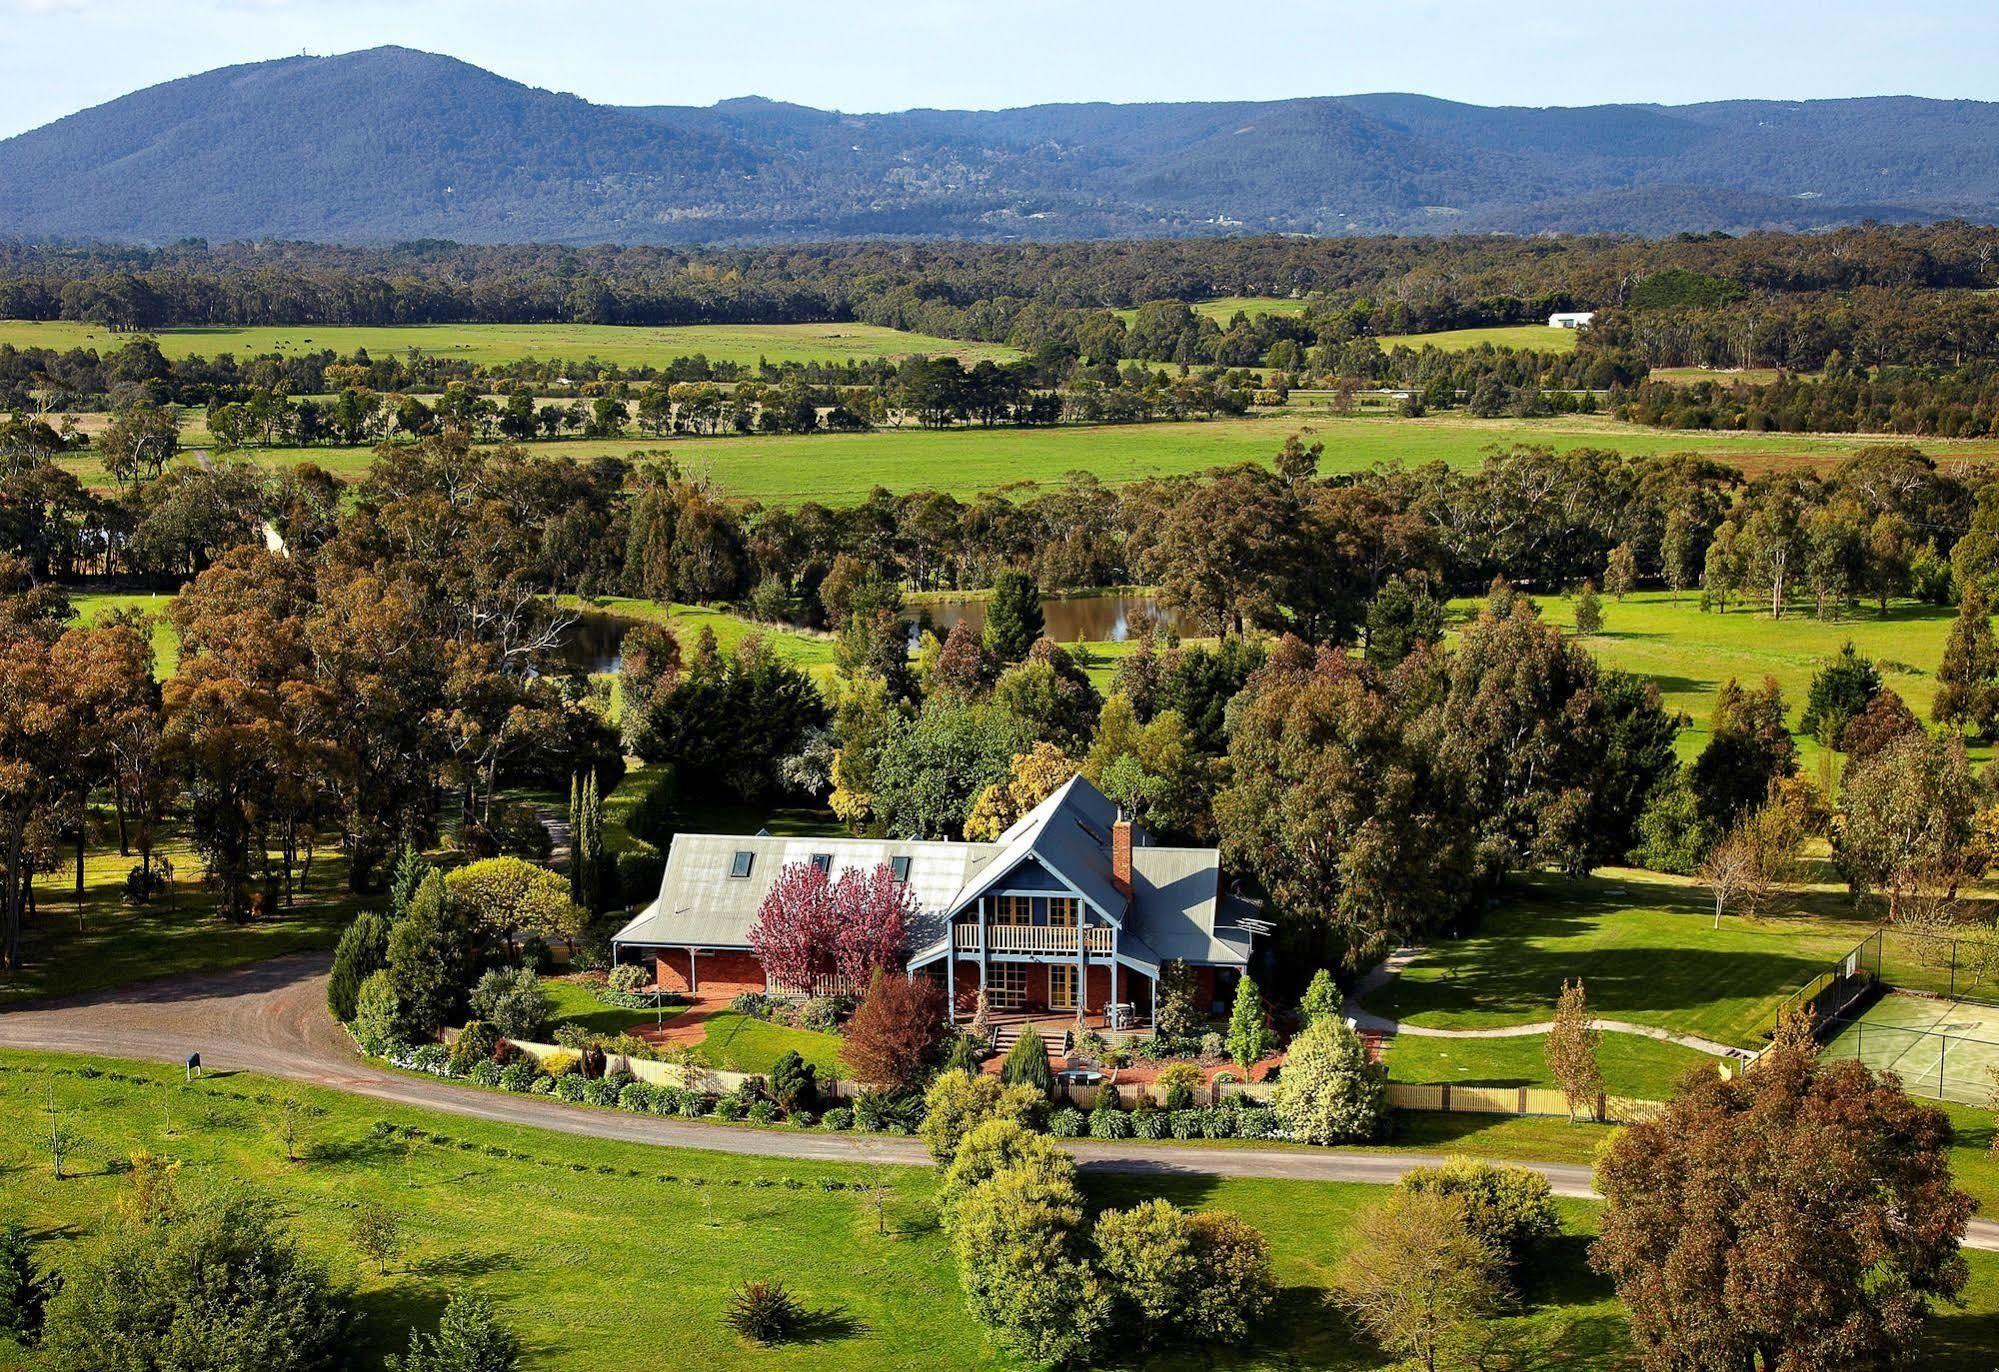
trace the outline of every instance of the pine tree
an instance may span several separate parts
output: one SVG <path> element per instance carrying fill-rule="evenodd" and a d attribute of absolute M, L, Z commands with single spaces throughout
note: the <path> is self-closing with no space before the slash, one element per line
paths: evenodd
<path fill-rule="evenodd" d="M 1029 650 L 1043 634 L 1045 624 L 1038 587 L 1032 578 L 1022 571 L 1002 571 L 995 579 L 988 604 L 983 636 L 983 645 L 987 653 L 1001 665 L 1024 661 Z"/>
<path fill-rule="evenodd" d="M 1230 1057 L 1242 1068 L 1245 1081 L 1254 1065 L 1265 1057 L 1275 1045 L 1274 1036 L 1268 1025 L 1263 1000 L 1258 987 L 1251 977 L 1244 975 L 1239 981 L 1226 1042 Z"/>
<path fill-rule="evenodd" d="M 406 841 L 400 852 L 390 885 L 388 915 L 392 922 L 403 917 L 416 893 L 433 869 L 413 841 Z"/>

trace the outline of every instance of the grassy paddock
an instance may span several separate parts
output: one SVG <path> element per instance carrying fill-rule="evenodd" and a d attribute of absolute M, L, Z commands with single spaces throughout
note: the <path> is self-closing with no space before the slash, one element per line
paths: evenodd
<path fill-rule="evenodd" d="M 137 1149 L 179 1160 L 183 1186 L 250 1184 L 277 1196 L 299 1240 L 354 1291 L 363 1319 L 359 1352 L 366 1367 L 401 1347 L 405 1326 L 433 1324 L 448 1294 L 469 1289 L 488 1296 L 524 1342 L 528 1368 L 555 1369 L 611 1366 L 1012 1368 L 965 1314 L 949 1252 L 933 1218 L 934 1172 L 786 1161 L 610 1142 L 385 1105 L 238 1074 L 183 1085 L 173 1068 L 0 1052 L 0 1169 L 7 1173 L 6 1212 L 30 1225 L 44 1261 L 61 1262 L 100 1233 L 129 1185 L 119 1169 Z M 1234 1211 L 1269 1235 L 1283 1291 L 1258 1343 L 1237 1355 L 1196 1353 L 1139 1364 L 1157 1368 L 1382 1368 L 1391 1361 L 1357 1342 L 1323 1299 L 1357 1213 L 1384 1195 L 1378 1187 L 1307 1182 L 1118 1176 L 1086 1178 L 1092 1203 L 1111 1207 L 1161 1194 L 1183 1205 Z M 1596 1208 L 1563 1201 L 1564 1236 L 1527 1280 L 1528 1306 L 1502 1328 L 1526 1361 L 1584 1368 L 1618 1367 L 1628 1352 L 1621 1313 L 1607 1285 L 1583 1265 Z M 751 1277 L 781 1277 L 818 1317 L 815 1340 L 770 1351 L 743 1344 L 722 1326 L 718 1313 L 734 1284 Z M 1999 1261 L 1976 1253 L 1967 1309 L 1939 1314 L 1924 1365 L 1986 1370 L 1999 1317 Z M 385 1205 L 401 1218 L 410 1249 L 386 1275 L 361 1260 L 348 1235 L 361 1205 Z M 69 1180 L 55 1181 L 35 1140 L 44 1088 L 52 1084 L 68 1125 L 81 1136 Z M 286 1163 L 269 1130 L 275 1102 L 294 1095 L 310 1107 L 300 1163 Z M 882 1235 L 865 1190 L 878 1176 L 890 1186 Z M 1541 1131 L 1601 1137 L 1604 1130 L 1536 1120 Z M 0 1346 L 28 1369 L 33 1358 Z"/>
<path fill-rule="evenodd" d="M 925 354 L 957 356 L 968 364 L 985 359 L 1004 361 L 1019 355 L 1004 345 L 952 340 L 858 323 L 687 325 L 654 327 L 574 324 L 455 324 L 384 326 L 207 326 L 161 329 L 151 333 L 167 357 L 312 353 L 329 349 L 344 356 L 365 348 L 371 355 L 400 354 L 413 348 L 427 355 L 493 365 L 529 358 L 576 361 L 592 358 L 625 366 L 666 364 L 675 358 L 704 355 L 710 360 L 745 364 L 869 360 Z M 0 342 L 22 347 L 89 348 L 106 354 L 134 338 L 79 321 L 0 321 Z"/>
<path fill-rule="evenodd" d="M 1603 632 L 1581 640 L 1604 664 L 1647 676 L 1657 683 L 1667 706 L 1688 713 L 1692 726 L 1680 736 L 1683 755 L 1692 756 L 1705 746 L 1715 693 L 1732 677 L 1754 687 L 1768 674 L 1781 685 L 1794 727 L 1803 713 L 1810 685 L 1820 666 L 1848 642 L 1881 665 L 1884 682 L 1902 696 L 1919 718 L 1927 718 L 1936 689 L 1935 676 L 1955 613 L 1953 608 L 1894 601 L 1885 617 L 1869 606 L 1836 619 L 1817 620 L 1806 606 L 1794 605 L 1777 621 L 1752 602 L 1720 613 L 1700 611 L 1697 591 L 1683 593 L 1645 592 L 1603 602 Z M 1549 622 L 1573 629 L 1573 601 L 1565 596 L 1536 599 Z M 1479 602 L 1463 601 L 1457 608 L 1471 614 Z M 1805 752 L 1815 759 L 1817 746 L 1801 739 Z"/>
<path fill-rule="evenodd" d="M 1384 351 L 1400 346 L 1417 349 L 1429 346 L 1448 351 L 1468 351 L 1488 344 L 1497 347 L 1567 353 L 1576 350 L 1579 334 L 1577 330 L 1553 328 L 1542 323 L 1439 331 L 1428 333 L 1380 336 L 1377 341 Z"/>
<path fill-rule="evenodd" d="M 1482 1087 L 1555 1087 L 1545 1060 L 1545 1036 L 1484 1039 L 1449 1039 L 1404 1034 L 1391 1041 L 1386 1058 L 1392 1081 L 1416 1084 L 1438 1083 Z M 1630 1034 L 1603 1034 L 1599 1056 L 1608 1094 L 1639 1099 L 1663 1099 L 1670 1095 L 1674 1084 L 1691 1070 L 1711 1068 L 1716 1059 L 1699 1051 Z"/>
<path fill-rule="evenodd" d="M 1478 420 L 1458 413 L 1408 419 L 1381 413 L 1340 416 L 1311 401 L 1236 419 L 1120 425 L 1063 425 L 1046 428 L 898 429 L 859 434 L 590 439 L 533 443 L 530 452 L 584 459 L 666 449 L 689 471 L 705 476 L 727 495 L 787 505 L 812 500 L 835 505 L 856 504 L 878 485 L 897 492 L 931 488 L 959 495 L 1059 483 L 1072 471 L 1086 471 L 1113 485 L 1244 462 L 1268 462 L 1290 432 L 1325 442 L 1324 473 L 1354 472 L 1390 462 L 1476 467 L 1492 447 L 1529 443 L 1557 448 L 1599 447 L 1633 455 L 1693 452 L 1755 471 L 1798 465 L 1828 468 L 1859 449 L 1891 440 L 1847 435 L 1744 434 L 1661 430 L 1592 417 Z M 243 449 L 241 458 L 276 470 L 309 461 L 350 482 L 365 476 L 373 455 L 370 448 Z M 1941 459 L 1988 460 L 1999 456 L 1999 441 L 1930 440 L 1919 445 Z M 92 488 L 113 486 L 95 452 L 84 449 L 61 462 Z M 191 423 L 183 445 L 198 448 L 201 437 Z"/>

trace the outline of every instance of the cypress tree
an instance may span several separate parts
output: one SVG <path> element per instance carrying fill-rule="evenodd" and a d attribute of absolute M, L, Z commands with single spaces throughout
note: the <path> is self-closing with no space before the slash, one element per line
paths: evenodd
<path fill-rule="evenodd" d="M 390 920 L 378 911 L 364 911 L 355 918 L 343 933 L 337 947 L 327 986 L 328 1006 L 335 1017 L 344 1023 L 354 1020 L 360 985 L 374 972 L 386 965 Z"/>
<path fill-rule="evenodd" d="M 989 655 L 1002 665 L 1023 661 L 1029 650 L 1043 634 L 1045 625 L 1038 588 L 1033 579 L 1024 572 L 1008 570 L 1000 573 L 994 581 L 983 632 L 983 645 Z"/>

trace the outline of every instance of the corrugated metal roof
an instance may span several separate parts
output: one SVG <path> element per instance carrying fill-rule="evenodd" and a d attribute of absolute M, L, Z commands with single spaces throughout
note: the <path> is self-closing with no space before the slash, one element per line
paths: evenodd
<path fill-rule="evenodd" d="M 1218 852 L 1211 848 L 1153 847 L 1134 833 L 1132 888 L 1129 903 L 1113 877 L 1110 839 L 1118 808 L 1079 775 L 1033 809 L 994 843 L 682 834 L 673 840 L 659 898 L 617 933 L 616 943 L 632 945 L 745 949 L 762 902 L 784 867 L 825 855 L 832 878 L 851 868 L 870 868 L 900 858 L 909 858 L 909 882 L 921 913 L 909 935 L 919 960 L 942 953 L 949 920 L 1022 863 L 1034 860 L 1071 883 L 1094 905 L 1121 920 L 1120 951 L 1130 960 L 1152 966 L 1178 957 L 1192 963 L 1241 965 L 1248 959 L 1249 935 L 1216 919 L 1221 893 Z M 750 873 L 741 878 L 730 876 L 738 852 L 750 854 Z"/>

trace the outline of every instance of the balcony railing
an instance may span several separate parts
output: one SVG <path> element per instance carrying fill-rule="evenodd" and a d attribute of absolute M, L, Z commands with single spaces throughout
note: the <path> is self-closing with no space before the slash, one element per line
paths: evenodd
<path fill-rule="evenodd" d="M 985 947 L 991 954 L 1073 954 L 1077 951 L 1078 929 L 1069 926 L 994 925 L 987 927 Z M 1090 953 L 1108 956 L 1112 950 L 1112 929 L 1105 926 L 1085 926 L 1082 930 L 1084 945 Z M 954 925 L 954 948 L 959 951 L 976 953 L 980 946 L 979 928 L 974 924 Z"/>

